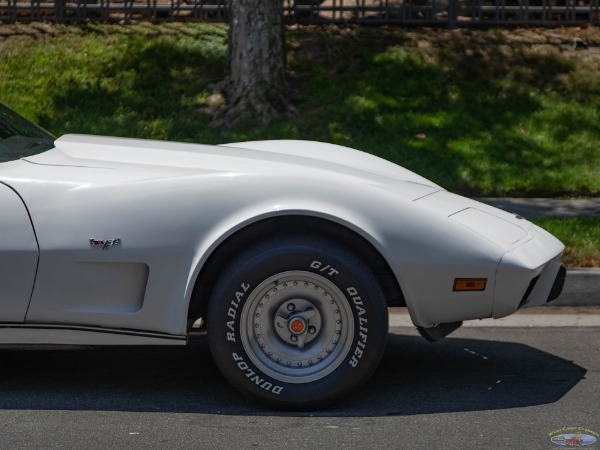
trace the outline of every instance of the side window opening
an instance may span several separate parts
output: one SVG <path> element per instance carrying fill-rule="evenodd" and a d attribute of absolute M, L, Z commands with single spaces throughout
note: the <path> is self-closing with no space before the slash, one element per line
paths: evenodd
<path fill-rule="evenodd" d="M 54 143 L 55 137 L 46 131 L 4 106 L 0 104 L 0 163 L 15 160 L 40 153 L 53 147 Z"/>

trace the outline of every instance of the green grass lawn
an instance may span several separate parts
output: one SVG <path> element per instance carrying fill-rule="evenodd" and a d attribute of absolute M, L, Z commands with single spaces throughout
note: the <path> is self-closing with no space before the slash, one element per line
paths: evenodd
<path fill-rule="evenodd" d="M 600 267 L 600 217 L 579 217 L 577 218 L 534 218 L 532 221 L 556 236 L 565 244 L 566 248 L 562 259 L 564 264 L 570 267 Z"/>
<path fill-rule="evenodd" d="M 213 143 L 259 139 L 296 138 L 333 142 L 371 152 L 410 169 L 457 193 L 481 196 L 580 196 L 600 194 L 600 55 L 600 33 L 597 29 L 454 31 L 387 27 L 373 28 L 301 27 L 287 31 L 289 80 L 296 93 L 294 100 L 301 113 L 300 119 L 282 119 L 264 127 L 250 119 L 228 130 L 211 129 L 210 98 L 213 86 L 222 79 L 226 60 L 227 26 L 203 24 L 139 24 L 131 25 L 50 26 L 45 24 L 0 26 L 0 100 L 58 135 L 72 132 Z M 589 41 L 591 49 L 578 51 L 570 45 L 575 34 Z"/>

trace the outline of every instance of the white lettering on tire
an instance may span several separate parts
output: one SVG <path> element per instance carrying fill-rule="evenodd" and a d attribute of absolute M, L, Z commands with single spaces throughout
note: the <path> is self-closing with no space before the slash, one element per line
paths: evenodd
<path fill-rule="evenodd" d="M 358 317 L 359 330 L 357 343 L 349 363 L 353 368 L 357 367 L 359 361 L 362 357 L 366 346 L 368 329 L 367 327 L 368 321 L 365 309 L 361 307 L 364 306 L 363 300 L 360 298 L 358 290 L 354 287 L 350 287 L 346 289 L 347 294 L 352 298 L 352 302 L 354 303 Z"/>
<path fill-rule="evenodd" d="M 332 276 L 339 274 L 339 271 L 330 266 L 329 264 L 325 265 L 322 262 L 318 261 L 313 261 L 310 266 L 311 268 L 319 270 L 319 272 L 327 274 L 327 275 Z"/>
<path fill-rule="evenodd" d="M 227 341 L 232 342 L 236 342 L 234 323 L 240 303 L 249 289 L 251 284 L 246 283 L 242 283 L 240 287 L 235 294 L 235 298 L 230 302 L 230 306 L 226 315 L 233 320 L 231 320 L 226 322 L 226 326 L 231 331 L 226 331 L 226 335 Z"/>
<path fill-rule="evenodd" d="M 244 360 L 243 358 L 236 353 L 232 353 L 233 360 L 235 361 L 237 366 L 244 374 L 248 378 L 258 386 L 263 389 L 274 394 L 279 395 L 283 391 L 284 387 L 282 386 L 276 386 L 260 377 L 260 375 L 253 371 Z"/>

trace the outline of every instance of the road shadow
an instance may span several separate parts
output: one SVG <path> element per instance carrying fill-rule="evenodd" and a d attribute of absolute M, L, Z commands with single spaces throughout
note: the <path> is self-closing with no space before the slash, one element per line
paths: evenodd
<path fill-rule="evenodd" d="M 382 364 L 368 385 L 344 402 L 328 410 L 302 413 L 286 413 L 271 411 L 256 405 L 239 394 L 226 383 L 213 362 L 206 341 L 189 348 L 169 347 L 128 347 L 79 350 L 0 350 L 2 369 L 0 373 L 0 409 L 163 412 L 263 416 L 370 417 L 492 410 L 549 404 L 558 401 L 584 377 L 586 370 L 570 361 L 522 344 L 450 337 L 433 345 L 418 337 L 391 334 Z"/>

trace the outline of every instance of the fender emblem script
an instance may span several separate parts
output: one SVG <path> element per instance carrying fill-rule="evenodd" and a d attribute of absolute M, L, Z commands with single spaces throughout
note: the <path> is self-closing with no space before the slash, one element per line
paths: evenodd
<path fill-rule="evenodd" d="M 99 247 L 103 250 L 107 250 L 110 246 L 111 247 L 122 244 L 121 243 L 121 238 L 117 238 L 104 240 L 100 240 L 91 238 L 89 240 L 91 247 Z"/>

